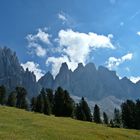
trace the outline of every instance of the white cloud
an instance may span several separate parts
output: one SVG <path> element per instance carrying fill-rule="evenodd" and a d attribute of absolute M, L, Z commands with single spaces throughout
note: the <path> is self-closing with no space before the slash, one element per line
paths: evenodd
<path fill-rule="evenodd" d="M 21 64 L 21 65 L 25 71 L 28 67 L 29 71 L 34 72 L 35 76 L 36 74 L 36 79 L 38 80 L 44 75 L 44 71 L 40 69 L 39 68 L 39 64 L 35 63 L 32 61 L 28 61 L 24 64 Z"/>
<path fill-rule="evenodd" d="M 34 49 L 30 51 L 34 51 L 36 55 L 40 57 L 44 57 L 46 54 L 46 49 L 44 48 L 40 45 L 38 43 L 30 42 L 28 46 L 28 47 Z"/>
<path fill-rule="evenodd" d="M 50 44 L 49 36 L 50 38 L 51 36 L 50 35 L 41 29 L 38 29 L 38 30 L 37 34 L 34 35 L 30 34 L 26 36 L 28 37 L 26 37 L 29 42 L 34 42 L 41 41 L 45 43 L 46 44 Z"/>
<path fill-rule="evenodd" d="M 60 67 L 63 62 L 67 62 L 69 69 L 74 70 L 77 66 L 78 63 L 82 63 L 85 64 L 90 53 L 92 51 L 99 48 L 104 48 L 115 49 L 115 48 L 111 42 L 111 40 L 113 37 L 113 35 L 111 34 L 107 35 L 109 36 L 100 35 L 90 32 L 86 34 L 87 33 L 74 32 L 73 30 L 70 29 L 66 30 L 60 30 L 58 34 L 58 38 L 57 40 L 61 49 L 59 49 L 60 57 L 50 57 L 47 59 L 46 64 L 52 63 L 52 71 L 55 76 L 58 72 Z"/>
<path fill-rule="evenodd" d="M 138 31 L 137 34 L 138 35 L 140 36 L 140 31 Z"/>
<path fill-rule="evenodd" d="M 28 40 L 28 47 L 30 48 L 31 52 L 34 52 L 37 56 L 42 57 L 46 55 L 46 49 L 41 46 L 39 42 L 43 43 L 47 45 L 51 44 L 50 40 L 48 39 L 51 37 L 48 33 L 44 32 L 47 30 L 46 29 L 45 27 L 44 31 L 42 29 L 38 29 L 37 35 L 36 33 L 35 35 L 31 34 L 27 35 L 26 39 Z"/>
<path fill-rule="evenodd" d="M 133 83 L 137 83 L 140 79 L 140 77 L 136 77 L 132 76 L 129 78 Z"/>
<path fill-rule="evenodd" d="M 111 69 L 115 68 L 124 62 L 132 59 L 133 55 L 132 53 L 129 53 L 125 55 L 120 58 L 110 57 L 106 63 L 107 67 L 111 70 Z"/>
<path fill-rule="evenodd" d="M 67 19 L 65 14 L 63 13 L 58 13 L 58 18 L 64 22 L 64 23 L 67 22 Z"/>
<path fill-rule="evenodd" d="M 57 75 L 60 69 L 62 63 L 66 62 L 68 66 L 68 68 L 72 70 L 72 71 L 76 68 L 78 64 L 75 62 L 70 62 L 70 61 L 66 55 L 59 57 L 49 57 L 46 62 L 46 63 L 48 66 L 51 62 L 52 66 L 52 73 L 54 77 Z"/>

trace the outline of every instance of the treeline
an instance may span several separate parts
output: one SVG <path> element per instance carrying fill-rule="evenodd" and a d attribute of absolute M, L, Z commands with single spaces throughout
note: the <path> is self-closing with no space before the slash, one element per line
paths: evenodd
<path fill-rule="evenodd" d="M 114 111 L 114 115 L 113 119 L 109 120 L 108 116 L 104 111 L 102 115 L 101 115 L 99 106 L 96 104 L 94 107 L 94 109 L 92 113 L 84 97 L 83 96 L 79 102 L 80 103 L 75 103 L 73 99 L 70 96 L 67 90 L 65 90 L 60 87 L 58 87 L 55 92 L 51 89 L 46 89 L 42 88 L 39 95 L 29 100 L 27 97 L 27 92 L 25 88 L 23 87 L 16 87 L 15 90 L 8 94 L 7 95 L 6 89 L 4 86 L 0 86 L 0 104 L 18 108 L 23 109 L 34 112 L 42 113 L 46 115 L 50 115 L 52 114 L 56 116 L 69 117 L 71 117 L 78 120 L 87 121 L 106 124 L 107 126 L 114 127 L 121 127 L 133 129 L 140 129 L 140 100 L 136 100 L 135 102 L 131 100 L 128 100 L 121 105 L 121 110 L 115 108 Z"/>

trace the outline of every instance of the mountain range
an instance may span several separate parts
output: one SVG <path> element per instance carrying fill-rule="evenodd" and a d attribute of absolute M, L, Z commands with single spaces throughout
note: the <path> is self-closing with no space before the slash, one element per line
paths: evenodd
<path fill-rule="evenodd" d="M 84 67 L 82 63 L 79 63 L 77 68 L 73 71 L 71 71 L 68 67 L 66 63 L 62 64 L 59 72 L 55 78 L 53 76 L 50 72 L 48 72 L 42 77 L 37 81 L 36 82 L 36 77 L 32 71 L 31 73 L 28 69 L 24 70 L 19 61 L 17 57 L 15 52 L 14 52 L 10 49 L 6 47 L 2 48 L 1 46 L 0 48 L 0 85 L 5 85 L 9 91 L 13 90 L 17 86 L 22 86 L 26 88 L 27 89 L 29 98 L 33 97 L 31 96 L 36 96 L 43 87 L 46 88 L 51 88 L 55 90 L 58 86 L 60 86 L 65 89 L 67 89 L 75 100 L 82 96 L 86 98 L 88 100 L 92 107 L 94 103 L 99 103 L 101 107 L 102 106 L 110 106 L 110 104 L 114 105 L 115 106 L 120 105 L 123 100 L 128 99 L 135 99 L 139 98 L 140 92 L 140 82 L 139 80 L 136 84 L 132 82 L 126 77 L 125 77 L 121 79 L 120 80 L 115 71 L 111 71 L 105 67 L 101 66 L 100 65 L 97 69 L 96 66 L 92 63 L 88 63 Z"/>

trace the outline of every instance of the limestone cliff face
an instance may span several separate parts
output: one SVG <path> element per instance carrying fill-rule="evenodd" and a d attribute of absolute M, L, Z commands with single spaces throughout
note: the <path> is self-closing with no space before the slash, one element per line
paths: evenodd
<path fill-rule="evenodd" d="M 72 94 L 79 97 L 83 96 L 89 98 L 87 99 L 96 100 L 100 100 L 109 96 L 113 96 L 119 99 L 136 98 L 138 98 L 138 94 L 140 93 L 140 85 L 139 83 L 135 84 L 130 81 L 129 79 L 125 78 L 124 78 L 120 80 L 115 71 L 111 71 L 106 68 L 102 66 L 99 66 L 97 70 L 95 66 L 93 63 L 90 63 L 84 66 L 80 63 L 76 69 L 72 72 L 72 71 L 68 69 L 68 67 L 66 63 L 63 63 L 58 74 L 55 78 L 55 79 L 49 77 L 53 77 L 52 75 L 47 77 L 47 76 L 42 77 L 40 81 L 39 79 L 39 84 L 46 88 L 51 88 L 55 89 L 59 86 L 64 87 L 62 88 L 66 89 Z M 41 81 L 43 81 L 43 85 L 42 83 Z"/>
<path fill-rule="evenodd" d="M 67 90 L 72 94 L 79 97 L 83 96 L 86 97 L 91 100 L 100 100 L 109 96 L 113 96 L 119 99 L 136 98 L 140 97 L 140 81 L 135 84 L 131 82 L 128 78 L 124 77 L 124 78 L 120 80 L 115 71 L 111 71 L 106 68 L 102 66 L 98 66 L 98 70 L 93 63 L 89 63 L 83 67 L 83 63 L 79 63 L 77 68 L 72 72 L 68 67 L 66 63 L 63 63 L 57 76 L 54 79 L 50 72 L 48 72 L 37 82 L 36 83 L 36 78 L 33 72 L 30 72 L 27 68 L 25 72 L 24 70 L 20 64 L 15 52 L 13 52 L 8 48 L 5 47 L 3 48 L 0 47 L 0 85 L 5 85 L 8 89 L 9 90 L 14 90 L 16 86 L 22 86 L 26 88 L 28 92 L 29 97 L 35 96 L 35 95 L 39 93 L 39 91 L 42 87 L 47 88 L 51 88 L 55 90 L 58 86 L 60 86 Z"/>
<path fill-rule="evenodd" d="M 5 85 L 8 89 L 9 91 L 14 90 L 16 86 L 23 86 L 27 89 L 29 97 L 30 97 L 38 92 L 38 87 L 36 82 L 36 78 L 34 74 L 35 73 L 33 73 L 29 71 L 28 70 L 24 71 L 20 64 L 15 52 L 12 52 L 12 50 L 6 47 L 2 48 L 0 46 L 0 85 Z"/>

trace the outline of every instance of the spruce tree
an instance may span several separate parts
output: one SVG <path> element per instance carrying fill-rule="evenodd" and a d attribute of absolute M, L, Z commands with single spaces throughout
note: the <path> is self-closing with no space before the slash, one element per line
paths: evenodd
<path fill-rule="evenodd" d="M 113 121 L 114 123 L 114 127 L 120 127 L 121 125 L 121 115 L 119 109 L 116 109 L 115 107 L 114 112 L 114 117 Z"/>
<path fill-rule="evenodd" d="M 46 92 L 44 88 L 42 88 L 41 93 L 44 101 L 44 105 L 43 112 L 44 114 L 49 115 L 51 114 L 51 108 L 49 100 Z"/>
<path fill-rule="evenodd" d="M 85 97 L 82 97 L 80 102 L 78 102 L 80 103 L 76 105 L 75 113 L 76 119 L 86 121 L 92 121 L 90 108 L 89 107 L 87 103 L 84 98 Z"/>
<path fill-rule="evenodd" d="M 104 111 L 103 114 L 103 120 L 104 124 L 108 125 L 108 117 L 106 113 Z"/>
<path fill-rule="evenodd" d="M 31 102 L 31 111 L 35 111 L 36 109 L 36 104 L 37 100 L 36 97 L 32 97 Z"/>
<path fill-rule="evenodd" d="M 136 111 L 134 112 L 136 112 L 135 117 L 135 127 L 136 129 L 140 129 L 140 100 L 138 100 L 140 99 L 136 100 L 136 108 L 135 106 Z"/>
<path fill-rule="evenodd" d="M 28 107 L 27 93 L 26 89 L 22 87 L 16 87 L 16 91 L 17 95 L 16 98 L 17 98 L 16 107 L 23 109 L 27 109 L 28 110 L 29 105 Z"/>
<path fill-rule="evenodd" d="M 44 95 L 40 94 L 37 96 L 36 103 L 35 112 L 44 113 L 44 101 L 43 96 Z"/>
<path fill-rule="evenodd" d="M 96 104 L 94 108 L 93 119 L 95 123 L 101 123 L 100 114 L 100 109 L 97 104 Z"/>
<path fill-rule="evenodd" d="M 6 89 L 4 85 L 3 85 L 1 86 L 0 87 L 0 104 L 3 105 L 6 103 Z"/>
<path fill-rule="evenodd" d="M 58 87 L 55 93 L 54 100 L 54 112 L 55 116 L 63 116 L 63 115 L 64 111 L 63 113 L 64 109 L 64 92 L 62 88 L 60 87 Z"/>
<path fill-rule="evenodd" d="M 135 128 L 135 122 L 136 124 L 135 119 L 135 114 L 136 116 L 135 108 L 135 104 L 132 100 L 128 100 L 121 105 L 122 111 L 122 122 L 124 127 L 127 128 Z"/>
<path fill-rule="evenodd" d="M 17 101 L 16 97 L 17 95 L 15 91 L 14 91 L 10 93 L 8 97 L 7 105 L 13 107 L 17 106 L 16 105 L 16 101 Z"/>
<path fill-rule="evenodd" d="M 64 116 L 67 117 L 72 117 L 73 112 L 74 108 L 74 102 L 70 96 L 67 90 L 65 90 L 64 93 Z"/>
<path fill-rule="evenodd" d="M 86 121 L 91 121 L 92 120 L 91 116 L 91 112 L 89 107 L 87 103 L 84 98 L 83 96 L 80 103 L 80 104 L 83 111 L 86 117 Z"/>
<path fill-rule="evenodd" d="M 75 116 L 77 120 L 87 121 L 86 120 L 86 116 L 83 110 L 82 109 L 80 104 L 76 104 L 75 112 Z"/>
<path fill-rule="evenodd" d="M 52 113 L 53 113 L 54 103 L 54 99 L 53 90 L 48 88 L 46 90 L 48 99 L 50 104 L 51 112 Z"/>

